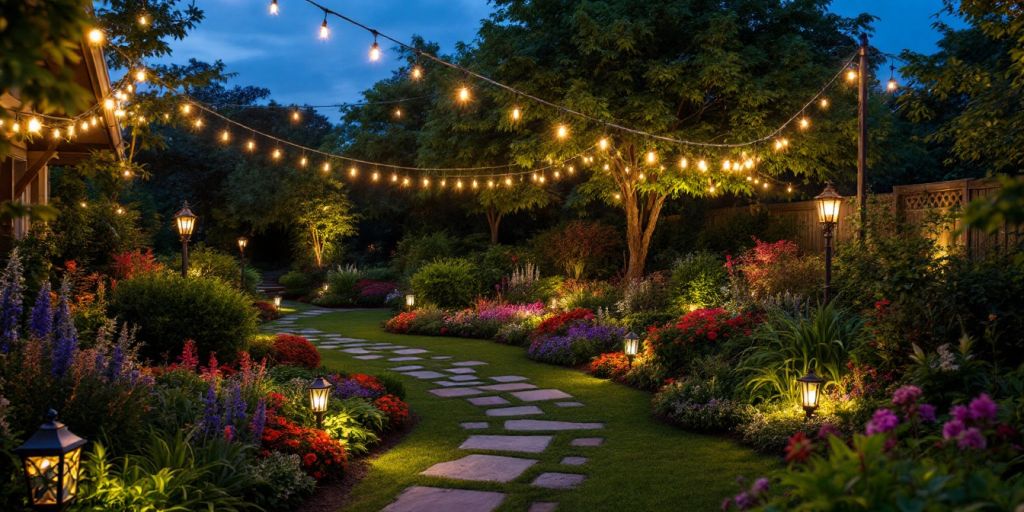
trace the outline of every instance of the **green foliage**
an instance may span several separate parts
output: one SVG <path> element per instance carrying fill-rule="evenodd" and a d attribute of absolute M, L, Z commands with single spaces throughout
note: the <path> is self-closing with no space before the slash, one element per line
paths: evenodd
<path fill-rule="evenodd" d="M 538 208 L 546 206 L 552 198 L 546 189 L 527 184 L 510 187 L 503 187 L 489 188 L 479 191 L 475 196 L 477 203 L 473 205 L 475 213 L 485 213 L 490 231 L 490 240 L 492 244 L 497 244 L 499 240 L 499 227 L 503 217 L 520 211 Z"/>
<path fill-rule="evenodd" d="M 251 474 L 253 479 L 252 488 L 247 498 L 266 510 L 291 510 L 296 508 L 303 499 L 314 493 L 316 481 L 302 470 L 301 460 L 298 454 L 286 454 L 272 450 L 269 455 L 259 460 L 251 469 Z"/>
<path fill-rule="evenodd" d="M 361 273 L 354 267 L 341 267 L 327 272 L 326 277 L 326 289 L 321 296 L 314 300 L 315 304 L 327 307 L 350 306 L 355 305 L 359 294 L 356 284 L 362 277 Z"/>
<path fill-rule="evenodd" d="M 250 337 L 247 343 L 247 348 L 253 361 L 260 361 L 265 358 L 270 362 L 273 358 L 273 347 L 275 334 L 260 333 Z"/>
<path fill-rule="evenodd" d="M 333 438 L 344 442 L 348 453 L 356 455 L 362 455 L 380 441 L 379 433 L 384 431 L 387 424 L 387 417 L 385 413 L 378 409 L 371 403 L 362 399 L 345 399 L 330 401 L 329 409 L 324 419 L 324 430 Z"/>
<path fill-rule="evenodd" d="M 743 417 L 742 411 L 743 405 L 726 397 L 729 391 L 720 389 L 716 381 L 702 381 L 698 379 L 689 379 L 663 387 L 655 396 L 652 402 L 653 411 L 657 415 L 685 429 L 701 432 L 727 432 L 732 430 Z"/>
<path fill-rule="evenodd" d="M 404 400 L 406 396 L 406 391 L 401 376 L 393 373 L 384 373 L 373 376 L 384 386 L 386 393 L 396 396 L 400 399 Z"/>
<path fill-rule="evenodd" d="M 460 258 L 446 258 L 436 260 L 424 266 L 412 276 L 411 283 L 414 291 L 427 302 L 446 308 L 462 307 L 470 304 L 481 291 L 477 266 L 468 260 Z"/>
<path fill-rule="evenodd" d="M 355 234 L 355 216 L 351 211 L 351 205 L 340 181 L 324 179 L 311 186 L 307 196 L 295 205 L 297 216 L 294 220 L 297 245 L 297 255 L 302 259 L 311 260 L 317 269 L 322 269 L 330 262 L 339 260 L 341 256 L 341 242 L 343 237 Z"/>
<path fill-rule="evenodd" d="M 316 276 L 310 273 L 299 270 L 292 270 L 282 275 L 279 279 L 279 284 L 285 287 L 285 293 L 291 296 L 305 296 L 310 294 L 316 285 Z"/>
<path fill-rule="evenodd" d="M 1008 225 L 1019 225 L 1024 224 L 1024 180 L 1016 179 L 1006 175 L 998 175 L 1000 186 L 998 192 L 989 196 L 979 197 L 968 204 L 965 214 L 965 221 L 968 226 L 981 229 L 988 233 L 994 233 Z"/>
<path fill-rule="evenodd" d="M 756 239 L 767 240 L 788 240 L 793 238 L 794 232 L 794 225 L 786 222 L 778 216 L 773 216 L 767 208 L 756 205 L 749 208 L 730 211 L 722 221 L 714 222 L 706 222 L 700 225 L 697 245 L 704 251 L 737 255 L 753 247 Z"/>
<path fill-rule="evenodd" d="M 151 273 L 120 282 L 111 294 L 110 313 L 122 320 L 140 328 L 139 336 L 144 342 L 141 353 L 157 360 L 168 354 L 180 354 L 184 341 L 193 339 L 203 357 L 214 350 L 221 360 L 233 361 L 256 327 L 256 313 L 248 297 L 219 280 L 202 278 L 185 278 L 169 273 Z"/>
<path fill-rule="evenodd" d="M 240 260 L 235 256 L 200 244 L 189 249 L 189 277 L 216 278 L 229 285 L 238 287 L 241 275 Z M 261 279 L 257 271 L 249 272 L 247 267 L 245 285 L 243 290 L 248 293 L 255 293 L 257 285 Z M 177 263 L 170 265 L 173 269 L 180 267 L 180 254 Z"/>
<path fill-rule="evenodd" d="M 718 256 L 707 252 L 691 253 L 676 261 L 672 268 L 669 283 L 673 304 L 676 308 L 676 313 L 680 313 L 697 308 L 720 306 L 726 298 L 728 274 L 724 262 Z"/>
<path fill-rule="evenodd" d="M 799 384 L 796 379 L 805 375 L 812 370 L 826 381 L 824 391 L 837 384 L 846 372 L 846 364 L 852 351 L 859 345 L 862 321 L 856 316 L 830 304 L 814 308 L 807 317 L 794 317 L 785 312 L 777 311 L 770 312 L 767 320 L 753 335 L 754 344 L 743 353 L 739 371 L 747 375 L 747 384 L 752 400 L 784 400 L 794 404 L 799 395 Z"/>
<path fill-rule="evenodd" d="M 436 231 L 421 235 L 408 235 L 399 241 L 392 263 L 398 273 L 406 277 L 410 277 L 426 264 L 438 258 L 455 257 L 458 242 L 451 235 L 444 231 Z"/>
<path fill-rule="evenodd" d="M 296 379 L 307 381 L 311 381 L 315 378 L 321 375 L 321 372 L 300 366 L 282 365 L 274 365 L 268 372 L 268 377 L 272 380 L 278 383 L 287 383 Z"/>

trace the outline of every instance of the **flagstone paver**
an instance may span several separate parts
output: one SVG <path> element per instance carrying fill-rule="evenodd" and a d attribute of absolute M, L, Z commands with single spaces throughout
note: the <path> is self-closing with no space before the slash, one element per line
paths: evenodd
<path fill-rule="evenodd" d="M 475 374 L 476 370 L 472 368 L 464 367 L 459 367 L 457 368 L 451 368 L 444 370 L 454 374 Z"/>
<path fill-rule="evenodd" d="M 436 360 L 447 360 L 452 359 L 452 356 L 442 355 L 438 355 L 440 356 L 432 356 L 431 359 Z"/>
<path fill-rule="evenodd" d="M 429 392 L 439 397 L 445 398 L 471 396 L 485 393 L 482 390 L 470 387 L 454 387 L 450 388 L 439 388 L 430 390 Z"/>
<path fill-rule="evenodd" d="M 457 382 L 462 381 L 467 381 L 476 380 L 480 378 L 475 375 L 455 375 L 453 376 L 447 376 L 448 380 Z"/>
<path fill-rule="evenodd" d="M 500 376 L 490 377 L 491 380 L 501 383 L 519 382 L 528 380 L 527 377 L 511 375 L 506 375 L 504 376 Z"/>
<path fill-rule="evenodd" d="M 483 406 L 506 405 L 510 403 L 509 401 L 499 396 L 488 396 L 486 397 L 467 398 L 467 401 L 474 405 Z"/>
<path fill-rule="evenodd" d="M 490 512 L 498 508 L 505 499 L 506 495 L 498 492 L 440 488 L 419 486 L 412 486 L 403 491 L 394 502 L 385 507 L 381 512 Z"/>
<path fill-rule="evenodd" d="M 490 417 L 519 416 L 534 415 L 543 414 L 543 411 L 539 408 L 535 406 L 516 406 L 518 407 L 495 408 L 486 410 L 486 415 Z"/>
<path fill-rule="evenodd" d="M 540 453 L 546 450 L 554 436 L 526 436 L 504 435 L 472 435 L 466 441 L 461 444 L 459 448 L 465 450 L 477 450 L 510 451 L 529 453 Z"/>
<path fill-rule="evenodd" d="M 526 383 L 506 383 L 502 384 L 498 384 L 483 386 L 480 388 L 488 391 L 513 391 L 533 389 L 538 388 L 535 385 Z"/>
<path fill-rule="evenodd" d="M 536 478 L 531 484 L 533 486 L 554 489 L 570 489 L 575 487 L 582 483 L 585 479 L 585 475 L 579 474 L 550 472 L 548 473 L 543 473 Z"/>
<path fill-rule="evenodd" d="M 363 348 L 348 348 L 342 350 L 343 352 L 351 354 L 358 354 L 363 355 L 368 354 L 371 352 Z"/>
<path fill-rule="evenodd" d="M 579 438 L 575 439 L 570 442 L 570 446 L 579 447 L 594 447 L 603 445 L 604 438 L 596 437 L 592 437 L 588 438 Z"/>
<path fill-rule="evenodd" d="M 420 365 L 407 365 L 403 366 L 393 367 L 392 366 L 391 371 L 400 372 L 418 370 L 424 369 L 424 366 Z"/>
<path fill-rule="evenodd" d="M 581 407 L 585 405 L 581 402 L 571 401 L 566 401 L 562 402 L 555 402 L 556 407 L 568 408 Z"/>
<path fill-rule="evenodd" d="M 421 475 L 442 477 L 463 480 L 497 482 L 509 482 L 518 477 L 529 468 L 539 461 L 532 459 L 490 455 L 472 454 L 453 461 L 438 463 L 422 472 Z"/>
<path fill-rule="evenodd" d="M 529 402 L 555 400 L 571 398 L 572 396 L 562 391 L 555 389 L 539 389 L 535 390 L 514 392 L 511 395 L 522 401 Z"/>
<path fill-rule="evenodd" d="M 489 364 L 482 361 L 464 361 L 462 362 L 458 362 L 452 363 L 453 366 L 464 367 L 481 366 Z"/>
<path fill-rule="evenodd" d="M 393 351 L 397 354 L 406 355 L 410 355 L 428 353 L 428 350 L 422 349 L 409 348 L 407 349 L 402 349 Z"/>
<path fill-rule="evenodd" d="M 357 359 L 362 360 L 373 360 L 383 358 L 383 356 L 374 354 L 369 354 L 367 355 L 356 356 L 353 358 Z"/>
<path fill-rule="evenodd" d="M 464 422 L 459 425 L 464 429 L 470 430 L 479 429 L 485 429 L 489 428 L 489 422 Z"/>
<path fill-rule="evenodd" d="M 388 361 L 392 362 L 396 362 L 417 361 L 422 360 L 422 357 L 412 356 L 403 356 L 401 357 L 388 358 Z"/>
<path fill-rule="evenodd" d="M 441 381 L 435 381 L 432 383 L 442 386 L 446 387 L 469 386 L 476 386 L 485 383 L 481 381 L 464 381 L 456 382 L 443 380 Z"/>
<path fill-rule="evenodd" d="M 426 370 L 422 370 L 418 371 L 415 371 L 403 373 L 405 375 L 413 377 L 420 379 L 433 379 L 438 378 L 445 377 L 445 375 L 438 372 Z"/>
<path fill-rule="evenodd" d="M 568 456 L 563 458 L 560 462 L 560 464 L 564 465 L 579 466 L 585 464 L 589 459 L 585 457 L 573 456 Z"/>
<path fill-rule="evenodd" d="M 551 431 L 574 430 L 595 430 L 604 428 L 604 423 L 588 423 L 546 420 L 521 419 L 523 420 L 507 420 L 504 425 L 505 429 L 511 431 Z"/>

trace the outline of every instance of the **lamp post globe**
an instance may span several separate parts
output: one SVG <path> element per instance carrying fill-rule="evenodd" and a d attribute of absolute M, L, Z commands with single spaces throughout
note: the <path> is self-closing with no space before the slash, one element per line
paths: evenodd
<path fill-rule="evenodd" d="M 191 210 L 187 201 L 185 201 L 181 209 L 174 215 L 175 226 L 179 235 L 182 245 L 182 277 L 187 277 L 188 269 L 188 244 L 194 229 L 197 217 Z"/>
<path fill-rule="evenodd" d="M 824 302 L 829 303 L 832 297 L 831 290 L 831 278 L 833 247 L 833 241 L 835 229 L 838 224 L 841 206 L 843 198 L 829 182 L 822 193 L 815 197 L 818 215 L 824 236 L 825 268 Z"/>

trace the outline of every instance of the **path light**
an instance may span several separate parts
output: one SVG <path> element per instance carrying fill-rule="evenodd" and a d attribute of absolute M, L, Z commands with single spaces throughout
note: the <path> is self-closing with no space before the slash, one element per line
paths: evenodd
<path fill-rule="evenodd" d="M 833 248 L 832 244 L 835 228 L 838 223 L 842 197 L 834 188 L 832 184 L 828 183 L 824 191 L 815 198 L 817 205 L 819 219 L 825 240 L 825 274 L 824 301 L 827 305 L 831 299 L 831 273 Z"/>
<path fill-rule="evenodd" d="M 239 249 L 240 257 L 240 289 L 245 290 L 245 250 L 247 246 L 249 241 L 247 237 L 243 236 L 237 239 L 237 244 Z"/>
<path fill-rule="evenodd" d="M 631 331 L 624 336 L 624 352 L 629 361 L 630 367 L 632 367 L 633 361 L 639 352 L 640 340 L 639 336 L 634 332 Z"/>
<path fill-rule="evenodd" d="M 187 277 L 189 263 L 188 258 L 188 244 L 194 229 L 197 217 L 190 209 L 187 201 L 185 201 L 181 210 L 176 213 L 174 217 L 175 223 L 182 245 L 182 267 L 181 271 L 182 277 Z"/>
<path fill-rule="evenodd" d="M 407 308 L 412 309 L 415 305 L 415 295 L 413 294 L 409 294 L 405 295 L 405 304 Z"/>
<path fill-rule="evenodd" d="M 273 299 L 273 303 L 275 307 L 276 308 L 280 308 L 282 300 L 281 296 L 275 296 Z"/>
<path fill-rule="evenodd" d="M 81 448 L 87 441 L 68 430 L 64 424 L 56 421 L 57 413 L 52 409 L 47 412 L 47 421 L 23 444 L 13 450 L 21 457 L 29 496 L 29 503 L 35 510 L 63 510 L 76 498 L 80 470 Z"/>
<path fill-rule="evenodd" d="M 801 404 L 806 413 L 806 417 L 810 418 L 818 407 L 821 387 L 825 383 L 824 379 L 817 376 L 812 368 L 809 373 L 797 379 L 797 381 L 800 385 L 800 394 Z"/>
<path fill-rule="evenodd" d="M 319 377 L 310 384 L 308 388 L 310 403 L 310 408 L 316 417 L 317 427 L 322 429 L 324 415 L 327 410 L 329 398 L 332 386 L 330 382 L 323 377 Z"/>

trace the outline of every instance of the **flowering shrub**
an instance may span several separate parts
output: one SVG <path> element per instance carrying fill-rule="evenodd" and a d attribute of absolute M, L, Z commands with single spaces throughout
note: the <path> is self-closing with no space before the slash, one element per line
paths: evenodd
<path fill-rule="evenodd" d="M 765 242 L 755 238 L 755 246 L 742 254 L 737 261 L 739 271 L 742 275 L 748 291 L 754 299 L 764 299 L 774 295 L 787 292 L 802 297 L 814 297 L 820 288 L 823 265 L 818 256 L 800 256 L 798 246 L 793 242 L 784 239 L 773 243 Z"/>
<path fill-rule="evenodd" d="M 304 337 L 282 333 L 275 336 L 273 347 L 273 352 L 275 361 L 280 364 L 302 366 L 308 368 L 317 368 L 320 364 L 320 356 L 315 346 Z"/>
<path fill-rule="evenodd" d="M 151 248 L 148 248 L 144 251 L 140 250 L 117 253 L 112 255 L 112 277 L 116 280 L 130 279 L 138 275 L 150 273 L 159 272 L 164 269 L 164 265 L 157 261 Z"/>
<path fill-rule="evenodd" d="M 257 301 L 252 305 L 257 309 L 260 322 L 266 322 L 273 321 L 280 318 L 281 314 L 277 306 L 270 302 L 264 301 Z"/>
<path fill-rule="evenodd" d="M 585 363 L 595 356 L 618 347 L 621 343 L 625 333 L 623 328 L 601 325 L 595 325 L 580 320 L 573 324 L 566 324 L 565 335 L 548 335 L 535 338 L 528 350 L 527 357 L 555 364 L 573 366 Z"/>
<path fill-rule="evenodd" d="M 373 405 L 387 415 L 388 419 L 388 428 L 394 429 L 399 428 L 407 423 L 409 419 L 409 409 L 407 404 L 396 396 L 390 394 L 386 394 L 374 400 Z"/>
<path fill-rule="evenodd" d="M 382 281 L 370 279 L 361 279 L 356 282 L 355 287 L 358 295 L 357 302 L 362 305 L 367 306 L 381 306 L 385 305 L 389 294 L 398 289 L 397 283 L 387 281 Z"/>
<path fill-rule="evenodd" d="M 383 385 L 376 377 L 370 375 L 357 373 L 351 374 L 346 377 L 341 377 L 334 375 L 327 377 L 333 384 L 333 396 L 343 399 L 355 397 L 374 399 L 384 395 L 387 391 Z"/>
<path fill-rule="evenodd" d="M 570 324 L 580 321 L 589 321 L 594 319 L 593 311 L 583 308 L 576 308 L 544 319 L 533 331 L 532 336 L 534 339 L 544 335 L 563 334 Z"/>
<path fill-rule="evenodd" d="M 414 310 L 407 312 L 403 312 L 387 320 L 384 327 L 389 332 L 401 334 L 409 333 L 411 324 L 416 318 L 417 314 Z"/>
<path fill-rule="evenodd" d="M 622 352 L 612 352 L 601 354 L 590 362 L 587 371 L 593 375 L 600 378 L 605 378 L 620 381 L 626 376 L 630 369 L 630 365 L 629 358 Z"/>
<path fill-rule="evenodd" d="M 343 474 L 347 461 L 345 448 L 341 443 L 333 439 L 325 431 L 300 426 L 272 410 L 268 410 L 266 422 L 262 437 L 262 444 L 267 453 L 275 451 L 300 455 L 303 470 L 318 481 L 331 478 L 338 478 Z"/>
<path fill-rule="evenodd" d="M 660 327 L 653 327 L 648 330 L 647 344 L 671 375 L 677 375 L 686 370 L 689 363 L 700 355 L 716 351 L 718 346 L 736 336 L 748 336 L 757 322 L 757 318 L 750 314 L 733 315 L 721 308 L 697 309 L 685 314 L 676 321 Z"/>
<path fill-rule="evenodd" d="M 722 397 L 722 391 L 713 384 L 693 379 L 674 382 L 663 387 L 655 396 L 652 402 L 655 414 L 685 429 L 703 432 L 730 432 L 742 418 L 742 405 L 732 400 Z"/>

